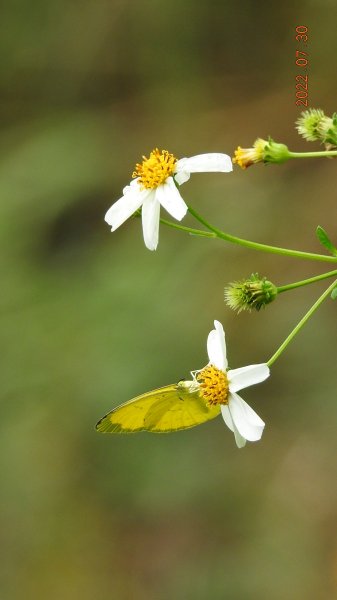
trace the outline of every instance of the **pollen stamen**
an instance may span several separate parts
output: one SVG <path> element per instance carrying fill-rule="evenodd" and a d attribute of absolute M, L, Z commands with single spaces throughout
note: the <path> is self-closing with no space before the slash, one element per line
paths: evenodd
<path fill-rule="evenodd" d="M 199 384 L 199 388 L 200 394 L 208 406 L 214 406 L 220 404 L 228 404 L 229 385 L 226 373 L 218 369 L 214 365 L 209 365 L 196 374 L 196 379 Z"/>
<path fill-rule="evenodd" d="M 177 158 L 166 150 L 160 152 L 158 148 L 155 148 L 150 154 L 149 158 L 143 155 L 143 162 L 136 164 L 135 170 L 132 175 L 133 178 L 139 178 L 139 183 L 143 189 L 154 189 L 166 181 L 166 179 L 174 174 L 176 166 Z"/>

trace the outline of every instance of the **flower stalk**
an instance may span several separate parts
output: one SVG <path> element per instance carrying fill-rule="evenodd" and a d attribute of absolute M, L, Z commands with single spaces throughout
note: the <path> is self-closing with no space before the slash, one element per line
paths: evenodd
<path fill-rule="evenodd" d="M 319 158 L 321 157 L 326 158 L 333 157 L 337 156 L 337 150 L 327 150 L 325 151 L 303 152 L 295 152 L 289 151 L 289 158 Z"/>
<path fill-rule="evenodd" d="M 277 287 L 277 292 L 280 293 L 303 286 L 320 281 L 324 280 L 330 277 L 334 277 L 337 276 L 337 270 L 332 271 L 328 272 L 310 278 L 289 284 L 283 286 Z"/>
<path fill-rule="evenodd" d="M 272 246 L 251 241 L 228 234 L 213 226 L 189 205 L 188 208 L 188 212 L 199 222 L 206 227 L 209 231 L 213 232 L 214 236 L 227 242 L 236 244 L 259 251 L 282 255 L 295 257 L 307 260 L 321 261 L 335 263 L 337 262 L 337 257 L 330 256 L 307 252 Z"/>
<path fill-rule="evenodd" d="M 331 293 L 337 285 L 337 280 L 335 280 L 324 292 L 313 305 L 309 310 L 303 317 L 296 326 L 291 332 L 278 349 L 267 362 L 266 364 L 270 367 L 279 357 L 282 354 L 289 344 L 310 318 L 323 302 Z"/>

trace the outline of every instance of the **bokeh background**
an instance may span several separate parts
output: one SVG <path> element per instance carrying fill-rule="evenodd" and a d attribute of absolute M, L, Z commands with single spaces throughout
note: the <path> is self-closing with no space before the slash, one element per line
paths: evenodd
<path fill-rule="evenodd" d="M 119 197 L 141 155 L 159 145 L 180 157 L 213 151 L 232 153 L 237 145 L 250 146 L 257 136 L 271 136 L 297 150 L 311 149 L 297 135 L 293 125 L 300 111 L 295 102 L 295 26 L 309 26 L 310 104 L 331 114 L 336 109 L 335 2 L 313 0 L 264 3 L 190 0 L 169 2 L 17 0 L 3 5 L 1 18 L 2 96 L 0 154 L 1 318 L 1 599 L 162 600 L 330 599 L 337 597 L 336 358 L 336 305 L 327 301 L 273 367 L 271 379 L 243 395 L 267 423 L 262 441 L 239 451 L 221 418 L 193 430 L 169 435 L 102 436 L 94 431 L 95 422 L 108 410 L 142 392 L 180 379 L 206 363 L 206 337 L 217 317 L 226 328 L 231 367 L 267 360 L 324 288 L 324 283 L 286 294 L 262 313 L 236 315 L 223 305 L 223 284 L 258 271 L 280 285 L 332 269 L 329 265 L 267 255 L 161 228 L 159 249 L 153 254 L 144 247 L 139 220 L 135 218 L 112 235 L 103 220 L 106 209 Z M 267 243 L 322 253 L 314 232 L 320 223 L 336 241 L 336 169 L 333 161 L 319 159 L 213 175 L 196 175 L 182 188 L 184 198 L 215 224 L 232 234 Z"/>

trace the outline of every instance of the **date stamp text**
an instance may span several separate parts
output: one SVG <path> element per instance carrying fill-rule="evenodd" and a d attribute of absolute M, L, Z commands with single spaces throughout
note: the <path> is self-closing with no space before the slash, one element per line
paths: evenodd
<path fill-rule="evenodd" d="M 298 106 L 303 106 L 308 107 L 309 97 L 309 78 L 308 73 L 309 65 L 309 61 L 307 49 L 307 45 L 309 37 L 309 31 L 307 26 L 300 25 L 295 28 L 295 38 L 298 43 L 298 46 L 295 52 L 295 63 L 299 73 L 295 77 L 296 84 L 295 85 L 295 94 L 296 98 L 295 103 Z"/>

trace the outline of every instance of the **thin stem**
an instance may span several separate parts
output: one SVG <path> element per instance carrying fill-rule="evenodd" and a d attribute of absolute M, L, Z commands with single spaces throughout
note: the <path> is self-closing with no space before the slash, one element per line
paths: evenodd
<path fill-rule="evenodd" d="M 333 150 L 335 151 L 324 151 L 304 152 L 293 152 L 289 151 L 289 155 L 288 156 L 292 158 L 303 158 L 318 157 L 322 157 L 337 156 L 337 151 Z"/>
<path fill-rule="evenodd" d="M 278 350 L 274 353 L 267 363 L 268 366 L 271 366 L 277 359 L 300 330 L 305 324 L 312 315 L 322 303 L 330 294 L 337 284 L 337 280 L 335 280 L 324 292 L 304 316 L 281 345 Z"/>
<path fill-rule="evenodd" d="M 278 287 L 277 288 L 278 293 L 282 293 L 282 292 L 286 291 L 310 284 L 330 277 L 337 276 L 337 270 L 327 272 L 323 274 L 316 276 L 300 281 L 290 284 Z"/>
<path fill-rule="evenodd" d="M 160 222 L 172 228 L 187 232 L 191 234 L 192 235 L 203 237 L 216 238 L 216 234 L 212 232 L 195 229 L 185 226 L 180 225 L 165 219 L 160 218 Z"/>
<path fill-rule="evenodd" d="M 265 252 L 288 256 L 292 256 L 308 260 L 337 263 L 337 257 L 333 257 L 319 254 L 300 251 L 277 247 L 254 242 L 231 235 L 224 232 L 213 226 L 209 223 L 190 206 L 189 205 L 188 210 L 190 214 L 210 231 L 214 233 L 217 238 L 246 247 Z"/>
<path fill-rule="evenodd" d="M 160 218 L 160 223 L 161 223 L 172 228 L 183 231 L 195 236 L 211 238 L 215 238 L 217 237 L 215 233 L 209 231 L 205 231 L 197 229 L 192 228 L 175 223 L 162 218 Z M 136 218 L 140 218 L 141 216 L 141 212 L 140 210 L 136 212 L 132 215 Z"/>

